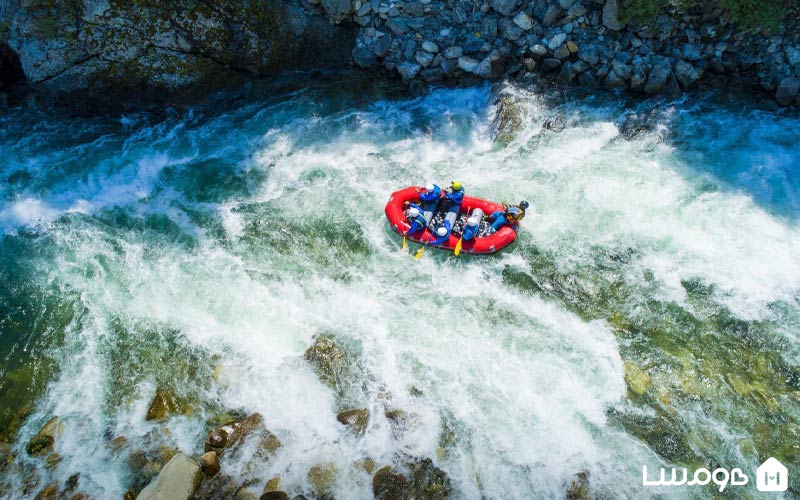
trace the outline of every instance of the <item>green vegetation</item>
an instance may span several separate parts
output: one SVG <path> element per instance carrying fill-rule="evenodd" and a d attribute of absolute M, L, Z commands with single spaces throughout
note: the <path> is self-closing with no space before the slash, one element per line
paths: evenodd
<path fill-rule="evenodd" d="M 704 9 L 719 7 L 729 12 L 733 21 L 743 28 L 760 28 L 770 31 L 777 29 L 789 10 L 791 0 L 711 0 L 700 5 Z M 651 22 L 661 9 L 669 5 L 685 8 L 691 7 L 695 3 L 684 0 L 623 0 L 621 10 L 621 17 L 625 22 L 632 21 L 643 23 Z"/>

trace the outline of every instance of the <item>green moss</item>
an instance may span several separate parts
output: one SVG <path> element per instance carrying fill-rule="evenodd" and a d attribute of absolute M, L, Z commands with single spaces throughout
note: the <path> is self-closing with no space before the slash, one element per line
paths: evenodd
<path fill-rule="evenodd" d="M 778 29 L 782 21 L 789 12 L 790 0 L 712 0 L 701 4 L 703 9 L 722 8 L 731 13 L 731 19 L 744 29 L 759 28 L 769 31 L 773 31 Z M 693 4 L 684 0 L 624 0 L 620 12 L 620 18 L 627 23 L 632 21 L 644 24 L 651 23 L 661 10 L 671 5 L 686 9 Z"/>

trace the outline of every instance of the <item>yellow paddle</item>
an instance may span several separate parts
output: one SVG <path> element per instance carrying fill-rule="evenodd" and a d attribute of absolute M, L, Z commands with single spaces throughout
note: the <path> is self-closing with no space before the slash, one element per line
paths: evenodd
<path fill-rule="evenodd" d="M 407 239 L 405 234 L 403 235 L 402 244 L 402 250 L 406 250 L 407 248 Z"/>
<path fill-rule="evenodd" d="M 425 245 L 421 246 L 417 252 L 416 251 L 415 258 L 417 260 L 419 260 L 422 256 L 425 246 L 423 246 Z"/>
<path fill-rule="evenodd" d="M 462 233 L 454 249 L 454 255 L 457 256 L 460 254 L 462 248 L 463 236 L 463 230 L 462 228 Z M 471 210 L 468 207 L 467 215 L 467 219 L 469 218 L 469 214 Z M 466 225 L 466 220 L 465 223 Z"/>

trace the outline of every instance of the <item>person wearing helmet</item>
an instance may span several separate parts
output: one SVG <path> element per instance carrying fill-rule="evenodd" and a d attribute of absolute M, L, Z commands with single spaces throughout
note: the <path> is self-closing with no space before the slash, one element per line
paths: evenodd
<path fill-rule="evenodd" d="M 441 197 L 442 192 L 441 188 L 437 185 L 432 183 L 428 183 L 425 187 L 419 194 L 420 200 L 425 204 L 434 202 L 438 202 Z"/>
<path fill-rule="evenodd" d="M 448 242 L 450 235 L 450 230 L 449 223 L 445 220 L 444 224 L 438 227 L 435 232 L 437 238 L 429 242 L 433 245 L 443 245 Z"/>
<path fill-rule="evenodd" d="M 421 207 L 413 203 L 409 203 L 406 215 L 408 221 L 410 225 L 409 229 L 404 234 L 408 235 L 416 233 L 424 229 L 427 225 L 427 223 Z"/>
<path fill-rule="evenodd" d="M 475 238 L 478 232 L 479 228 L 480 218 L 475 215 L 471 215 L 467 220 L 464 228 L 462 232 L 462 239 L 465 241 L 469 241 Z"/>
<path fill-rule="evenodd" d="M 447 200 L 451 203 L 451 208 L 454 206 L 458 208 L 461 206 L 465 192 L 462 184 L 457 181 L 453 181 L 450 186 L 446 191 L 445 195 Z"/>
<path fill-rule="evenodd" d="M 495 231 L 499 230 L 503 225 L 509 225 L 516 230 L 516 224 L 524 218 L 525 214 L 525 210 L 529 207 L 529 203 L 524 200 L 517 205 L 506 205 L 505 201 L 503 204 L 504 209 L 501 211 L 496 211 L 490 215 L 490 219 L 492 222 L 491 230 Z"/>

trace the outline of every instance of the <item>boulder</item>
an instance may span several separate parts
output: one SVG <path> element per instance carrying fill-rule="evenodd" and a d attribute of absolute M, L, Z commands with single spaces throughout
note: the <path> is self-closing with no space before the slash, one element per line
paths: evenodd
<path fill-rule="evenodd" d="M 630 391 L 637 395 L 643 395 L 650 386 L 651 384 L 651 379 L 649 374 L 632 362 L 626 361 L 624 364 L 624 379 Z"/>
<path fill-rule="evenodd" d="M 179 410 L 179 406 L 173 394 L 170 390 L 163 388 L 158 388 L 146 414 L 146 420 L 163 420 L 170 414 L 175 413 Z"/>
<path fill-rule="evenodd" d="M 344 425 L 348 427 L 356 434 L 363 435 L 369 422 L 369 411 L 366 409 L 350 409 L 352 410 L 341 411 L 337 416 L 337 420 Z"/>
<path fill-rule="evenodd" d="M 587 500 L 590 498 L 589 481 L 589 471 L 582 471 L 577 473 L 567 489 L 566 496 L 568 500 Z"/>
<path fill-rule="evenodd" d="M 282 491 L 277 490 L 275 491 L 269 491 L 262 494 L 259 498 L 259 500 L 290 500 L 288 494 Z"/>
<path fill-rule="evenodd" d="M 351 0 L 321 0 L 320 2 L 322 7 L 327 15 L 334 23 L 338 23 L 350 16 L 353 12 L 353 8 Z"/>
<path fill-rule="evenodd" d="M 531 29 L 533 25 L 531 18 L 523 11 L 521 11 L 513 18 L 513 22 L 521 29 L 527 31 Z"/>
<path fill-rule="evenodd" d="M 448 59 L 457 59 L 463 55 L 463 49 L 459 46 L 452 46 L 445 49 L 443 53 L 444 57 Z"/>
<path fill-rule="evenodd" d="M 618 0 L 606 0 L 605 4 L 602 11 L 602 23 L 608 30 L 617 31 L 623 29 L 624 25 L 618 20 L 619 6 Z"/>
<path fill-rule="evenodd" d="M 435 43 L 426 40 L 422 42 L 421 47 L 423 51 L 430 53 L 437 53 L 439 52 L 439 48 Z"/>
<path fill-rule="evenodd" d="M 649 72 L 648 80 L 643 90 L 648 95 L 652 95 L 660 92 L 664 88 L 672 73 L 671 65 L 668 59 L 664 58 L 660 58 L 652 67 Z"/>
<path fill-rule="evenodd" d="M 517 4 L 517 0 L 491 0 L 491 7 L 496 11 L 501 14 L 505 16 L 510 16 L 516 8 Z"/>
<path fill-rule="evenodd" d="M 423 50 L 418 50 L 415 54 L 415 60 L 421 67 L 426 68 L 432 64 L 434 58 L 434 55 L 430 53 Z"/>
<path fill-rule="evenodd" d="M 331 462 L 316 464 L 308 470 L 308 478 L 318 497 L 326 497 L 332 493 L 338 472 L 338 470 L 335 464 Z"/>
<path fill-rule="evenodd" d="M 403 61 L 397 65 L 397 70 L 400 75 L 404 81 L 408 81 L 414 79 L 419 72 L 421 68 L 420 64 L 409 62 L 411 61 Z"/>
<path fill-rule="evenodd" d="M 631 76 L 632 71 L 630 67 L 626 64 L 615 58 L 612 62 L 612 66 L 613 70 L 620 78 L 624 80 L 628 80 Z"/>
<path fill-rule="evenodd" d="M 702 71 L 695 68 L 692 64 L 682 60 L 675 63 L 675 77 L 683 88 L 686 89 L 690 88 L 702 75 Z"/>
<path fill-rule="evenodd" d="M 544 27 L 548 28 L 554 25 L 561 17 L 563 11 L 558 4 L 554 3 L 550 4 L 543 17 L 542 22 Z"/>
<path fill-rule="evenodd" d="M 551 38 L 548 42 L 548 48 L 553 51 L 554 51 L 559 47 L 566 41 L 567 35 L 563 33 L 559 33 Z"/>
<path fill-rule="evenodd" d="M 790 106 L 797 97 L 800 90 L 800 79 L 793 77 L 786 77 L 781 80 L 778 85 L 775 94 L 776 99 L 782 106 Z"/>
<path fill-rule="evenodd" d="M 47 421 L 37 433 L 29 442 L 26 447 L 26 452 L 31 456 L 43 456 L 48 454 L 53 451 L 55 442 L 63 431 L 63 424 L 57 417 L 53 417 Z"/>
<path fill-rule="evenodd" d="M 220 472 L 220 465 L 219 458 L 218 454 L 214 451 L 210 451 L 203 454 L 200 458 L 200 466 L 202 471 L 205 476 L 213 476 Z"/>
<path fill-rule="evenodd" d="M 218 455 L 222 454 L 224 450 L 232 448 L 255 429 L 261 427 L 263 422 L 263 418 L 260 414 L 256 413 L 239 420 L 233 420 L 226 423 L 212 431 L 206 439 L 204 447 L 204 452 L 216 451 Z"/>
<path fill-rule="evenodd" d="M 331 337 L 324 335 L 316 335 L 312 345 L 305 351 L 305 359 L 312 364 L 322 382 L 335 389 L 342 389 L 350 370 L 350 362 L 345 351 L 339 347 Z M 405 81 L 415 78 L 420 69 L 420 65 L 409 61 L 403 61 L 397 65 L 397 71 Z"/>
<path fill-rule="evenodd" d="M 529 50 L 531 54 L 538 58 L 539 58 L 543 57 L 547 55 L 547 48 L 542 45 L 538 44 L 537 44 L 530 46 Z"/>
<path fill-rule="evenodd" d="M 200 482 L 201 478 L 200 466 L 189 457 L 179 452 L 166 464 L 156 478 L 142 490 L 136 498 L 138 500 L 187 500 L 192 497 Z"/>
<path fill-rule="evenodd" d="M 408 497 L 409 489 L 409 483 L 407 478 L 403 475 L 397 472 L 389 466 L 385 466 L 377 471 L 373 477 L 373 491 L 374 497 L 378 500 L 404 500 Z"/>
<path fill-rule="evenodd" d="M 464 56 L 458 58 L 458 67 L 464 71 L 468 73 L 474 73 L 480 63 L 480 62 L 470 57 Z"/>

